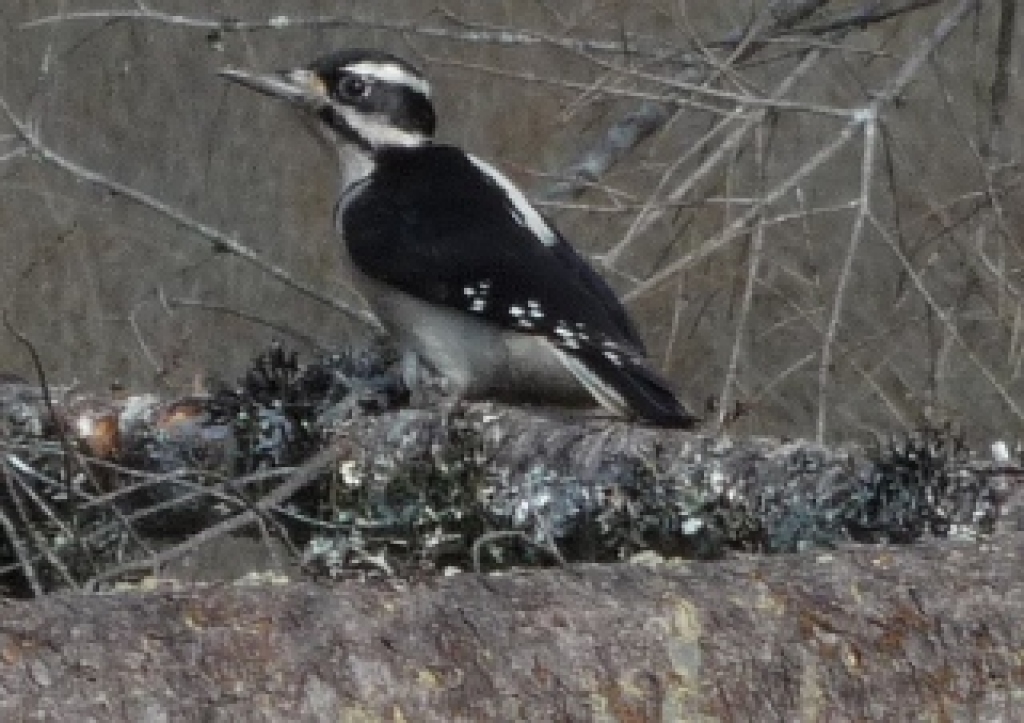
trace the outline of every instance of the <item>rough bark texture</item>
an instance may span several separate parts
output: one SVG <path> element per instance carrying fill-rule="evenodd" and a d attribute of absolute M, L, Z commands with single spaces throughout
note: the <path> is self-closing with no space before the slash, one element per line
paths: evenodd
<path fill-rule="evenodd" d="M 459 575 L 401 590 L 348 583 L 334 588 L 313 585 L 47 598 L 37 602 L 0 602 L 0 716 L 5 720 L 571 721 L 818 720 L 1020 720 L 1024 672 L 1020 661 L 1023 588 L 1019 567 L 1024 535 L 1002 535 L 986 545 L 944 542 L 901 548 L 849 548 L 828 554 L 742 558 L 711 564 L 589 566 L 498 576 Z"/>
<path fill-rule="evenodd" d="M 546 412 L 484 403 L 339 416 L 330 407 L 314 419 L 326 448 L 314 457 L 301 438 L 270 434 L 258 447 L 241 435 L 249 428 L 211 417 L 209 400 L 167 402 L 146 395 L 147 405 L 131 401 L 61 405 L 71 441 L 102 461 L 74 457 L 71 471 L 86 470 L 94 484 L 73 486 L 74 504 L 68 504 L 62 446 L 26 432 L 6 440 L 0 433 L 0 515 L 5 515 L 9 547 L 0 547 L 0 574 L 24 572 L 37 595 L 65 586 L 104 584 L 177 560 L 240 533 L 283 520 L 303 549 L 304 563 L 333 578 L 364 574 L 367 565 L 389 576 L 456 565 L 465 569 L 531 565 L 539 561 L 613 562 L 647 551 L 690 558 L 718 557 L 728 550 L 787 552 L 848 542 L 910 542 L 931 536 L 965 538 L 1024 529 L 1024 467 L 1004 449 L 991 461 L 972 453 L 950 433 L 932 429 L 875 449 L 831 448 L 804 441 L 714 436 L 651 428 L 552 410 Z M 46 416 L 32 400 L 6 406 L 13 429 L 45 428 Z M 44 514 L 72 528 L 77 516 L 79 541 L 91 551 L 84 570 L 66 540 L 38 521 Z M 285 466 L 254 472 L 253 449 Z M 268 548 L 250 570 L 258 573 L 277 563 Z M 201 579 L 230 581 L 234 576 L 215 570 Z M 127 531 L 131 540 L 149 539 L 151 545 L 118 543 Z M 0 384 L 0 425 L 6 417 Z M 120 464 L 114 475 L 107 460 Z"/>

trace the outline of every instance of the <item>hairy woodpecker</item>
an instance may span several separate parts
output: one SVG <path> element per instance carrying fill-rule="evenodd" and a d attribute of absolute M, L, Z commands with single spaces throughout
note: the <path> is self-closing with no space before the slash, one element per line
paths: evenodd
<path fill-rule="evenodd" d="M 663 426 L 690 427 L 696 422 L 645 358 L 644 345 L 614 292 L 511 181 L 492 166 L 458 148 L 433 142 L 436 121 L 429 83 L 414 66 L 388 53 L 370 50 L 344 50 L 321 57 L 304 68 L 273 74 L 257 74 L 224 68 L 220 75 L 262 93 L 289 101 L 316 120 L 317 131 L 338 149 L 341 163 L 341 191 L 335 207 L 335 224 L 348 258 L 353 283 L 385 327 L 406 350 L 412 350 L 447 378 L 459 396 L 522 402 L 599 405 L 614 414 Z"/>

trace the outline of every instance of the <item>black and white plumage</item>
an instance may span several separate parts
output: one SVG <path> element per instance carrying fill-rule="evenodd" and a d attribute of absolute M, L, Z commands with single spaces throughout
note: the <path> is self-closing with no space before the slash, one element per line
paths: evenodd
<path fill-rule="evenodd" d="M 435 117 L 428 83 L 412 65 L 379 51 L 343 51 L 320 58 L 304 69 L 272 75 L 255 75 L 236 70 L 221 71 L 225 77 L 269 95 L 287 99 L 316 117 L 321 134 L 339 149 L 343 185 L 335 210 L 335 223 L 346 250 L 354 284 L 386 328 L 405 346 L 434 366 L 462 397 L 567 404 L 597 404 L 618 415 L 664 426 L 689 427 L 696 422 L 648 362 L 639 335 L 610 287 L 505 176 L 488 164 L 455 147 L 433 143 Z"/>

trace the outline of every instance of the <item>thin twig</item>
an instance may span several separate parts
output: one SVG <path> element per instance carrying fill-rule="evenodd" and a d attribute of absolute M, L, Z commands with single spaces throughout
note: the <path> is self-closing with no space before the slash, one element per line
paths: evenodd
<path fill-rule="evenodd" d="M 592 83 L 557 78 L 531 71 L 510 70 L 493 66 L 439 57 L 429 57 L 430 62 L 434 65 L 450 67 L 518 81 L 533 85 L 541 85 L 558 88 L 576 93 L 589 91 L 593 87 Z M 627 87 L 608 87 L 603 90 L 603 96 L 651 102 L 677 107 L 685 107 L 719 115 L 731 112 L 734 108 L 695 100 L 690 97 L 684 97 L 675 92 L 649 92 Z"/>
<path fill-rule="evenodd" d="M 129 315 L 129 323 L 135 337 L 136 341 L 143 353 L 143 355 L 153 368 L 157 375 L 163 375 L 166 370 L 164 366 L 149 346 L 143 335 L 137 320 L 137 316 L 145 301 L 141 301 L 134 306 Z"/>
<path fill-rule="evenodd" d="M 679 333 L 684 305 L 683 300 L 684 296 L 682 279 L 677 285 L 673 301 L 673 312 L 667 341 L 661 364 L 662 370 L 666 371 L 674 358 L 675 346 Z"/>
<path fill-rule="evenodd" d="M 12 150 L 0 156 L 0 163 L 6 162 L 27 155 L 29 151 L 28 147 L 24 145 L 18 145 Z"/>
<path fill-rule="evenodd" d="M 783 111 L 797 111 L 817 115 L 847 119 L 852 118 L 857 110 L 818 104 L 787 100 L 781 97 L 764 97 L 725 90 L 703 83 L 692 83 L 667 75 L 646 72 L 614 64 L 613 62 L 594 59 L 595 64 L 603 68 L 615 68 L 632 77 L 696 96 L 726 103 L 718 112 L 725 113 L 735 108 L 766 108 Z"/>
<path fill-rule="evenodd" d="M 758 223 L 755 227 L 751 240 L 747 274 L 742 301 L 736 325 L 732 350 L 718 405 L 717 429 L 721 432 L 724 428 L 732 403 L 732 391 L 736 383 L 737 371 L 747 329 L 747 324 L 752 306 L 754 288 L 759 272 L 765 231 L 763 223 Z M 759 127 L 755 133 L 755 161 L 759 176 L 763 181 L 764 169 L 763 145 L 764 147 L 763 130 Z"/>
<path fill-rule="evenodd" d="M 2 527 L 10 545 L 14 551 L 16 557 L 33 593 L 37 597 L 42 597 L 45 593 L 24 542 L 18 532 L 16 527 L 6 514 L 0 508 L 0 527 Z"/>
<path fill-rule="evenodd" d="M 183 212 L 135 188 L 112 179 L 63 157 L 44 144 L 35 129 L 15 115 L 4 98 L 0 96 L 0 109 L 35 155 L 39 158 L 79 179 L 126 198 L 137 204 L 160 214 L 204 240 L 216 252 L 229 253 L 245 261 L 294 290 L 344 314 L 349 318 L 376 331 L 380 331 L 380 327 L 374 316 L 367 311 L 358 309 L 322 293 L 291 275 L 287 270 L 266 260 L 236 238 L 208 225 L 193 219 Z"/>
<path fill-rule="evenodd" d="M 20 330 L 16 329 L 10 321 L 6 308 L 0 312 L 0 319 L 7 331 L 25 347 L 31 358 L 37 377 L 45 407 L 59 439 L 63 453 L 62 460 L 62 465 L 69 502 L 74 500 L 73 487 L 73 469 L 71 463 L 73 449 L 67 436 L 63 423 L 56 410 L 46 378 L 45 370 L 34 345 Z M 77 531 L 77 513 L 74 513 L 72 528 Z"/>
<path fill-rule="evenodd" d="M 877 24 L 914 11 L 939 4 L 943 0 L 911 0 L 911 1 L 890 9 L 873 11 L 862 11 L 853 13 L 821 23 L 805 26 L 802 31 L 812 35 L 827 34 L 842 30 L 861 29 L 873 24 Z"/>
<path fill-rule="evenodd" d="M 738 86 L 743 87 L 743 80 L 733 69 L 734 64 L 752 53 L 753 49 L 772 42 L 800 43 L 802 47 L 837 50 L 850 50 L 840 44 L 819 42 L 806 38 L 766 38 L 771 34 L 787 31 L 829 0 L 806 0 L 802 3 L 774 3 L 770 9 L 771 21 L 764 27 L 755 23 L 741 32 L 741 42 L 729 41 L 723 46 L 732 50 L 729 56 L 721 62 L 688 23 L 689 15 L 684 7 L 681 12 L 691 41 L 697 48 L 703 61 L 687 59 L 685 68 L 701 78 L 699 87 L 707 88 L 721 75 L 727 76 Z M 541 200 L 577 195 L 582 191 L 586 180 L 598 178 L 605 173 L 631 150 L 652 134 L 674 121 L 676 114 L 669 113 L 666 104 L 646 101 L 637 109 L 611 125 L 599 142 L 567 168 L 566 178 L 536 194 Z M 620 63 L 607 63 L 580 48 L 576 54 L 605 69 L 607 73 L 594 85 L 604 90 L 608 83 L 606 79 L 622 77 L 629 70 Z M 679 81 L 678 77 L 646 74 L 647 78 L 660 82 Z M 842 113 L 838 108 L 816 107 L 827 114 Z M 580 98 L 588 98 L 592 93 L 583 93 Z M 679 58 L 674 55 L 671 59 L 678 64 Z M 709 67 L 713 72 L 704 72 Z M 751 97 L 749 92 L 742 97 Z"/>
<path fill-rule="evenodd" d="M 184 27 L 220 34 L 299 29 L 347 28 L 368 31 L 384 31 L 471 43 L 520 46 L 548 45 L 565 49 L 617 54 L 622 52 L 622 41 L 618 39 L 579 39 L 520 29 L 474 25 L 446 13 L 448 19 L 463 25 L 465 29 L 424 25 L 418 22 L 386 21 L 357 18 L 348 14 L 293 17 L 282 14 L 259 20 L 217 19 L 166 13 L 145 8 L 137 10 L 106 10 L 59 13 L 40 17 L 22 24 L 22 30 L 70 22 L 93 21 L 126 21 L 145 22 Z M 670 45 L 656 44 L 649 39 L 631 35 L 629 39 L 631 52 L 652 56 L 659 56 L 676 52 Z"/>
<path fill-rule="evenodd" d="M 21 479 L 21 475 L 16 473 L 18 469 L 7 459 L 3 467 L 7 473 L 5 477 L 8 483 L 8 488 L 12 497 L 21 493 L 25 494 L 31 501 L 43 514 L 50 524 L 56 526 L 61 533 L 69 537 L 73 537 L 73 531 L 51 507 L 35 490 L 32 485 Z M 19 493 L 11 487 L 14 481 L 22 491 Z"/>
<path fill-rule="evenodd" d="M 50 546 L 48 542 L 36 527 L 27 510 L 20 494 L 15 488 L 11 475 L 4 475 L 9 498 L 12 502 L 24 528 L 32 539 L 36 549 L 41 555 L 60 576 L 69 587 L 77 590 L 79 586 L 68 568 Z M 37 505 L 43 503 L 28 486 L 23 486 L 23 491 L 27 493 Z M 61 524 L 62 529 L 69 535 L 69 542 L 75 545 L 77 538 L 73 531 L 65 525 Z M 44 503 L 41 508 L 49 514 L 52 520 L 60 520 Z"/>
<path fill-rule="evenodd" d="M 865 222 L 872 209 L 870 201 L 874 176 L 875 155 L 877 146 L 877 119 L 872 118 L 864 124 L 864 143 L 862 156 L 859 209 L 854 220 L 846 252 L 834 292 L 832 309 L 822 343 L 818 375 L 818 408 L 815 439 L 820 445 L 825 443 L 829 372 L 832 362 L 832 348 L 836 337 L 846 292 L 852 273 L 853 263 L 857 255 L 864 232 Z"/>
<path fill-rule="evenodd" d="M 716 236 L 704 242 L 700 247 L 667 265 L 623 296 L 624 300 L 632 301 L 655 290 L 677 274 L 746 234 L 746 230 L 759 214 L 761 206 L 773 205 L 823 164 L 835 156 L 851 139 L 858 128 L 865 122 L 874 122 L 880 115 L 882 108 L 900 95 L 928 58 L 941 45 L 974 5 L 977 0 L 960 0 L 957 6 L 939 22 L 932 34 L 919 45 L 883 90 L 876 94 L 872 102 L 855 113 L 854 117 L 841 129 L 832 142 L 821 148 L 793 173 L 765 196 L 763 203 L 750 209 Z M 621 243 L 608 254 L 606 263 L 612 263 L 625 244 Z M 763 119 L 764 110 L 760 109 L 744 126 Z M 693 183 L 688 180 L 686 187 L 692 187 Z M 670 198 L 679 198 L 674 191 Z M 813 52 L 808 54 L 808 58 L 815 56 Z"/>
<path fill-rule="evenodd" d="M 565 566 L 567 563 L 557 546 L 549 539 L 542 543 L 531 539 L 525 532 L 517 530 L 497 530 L 485 533 L 476 539 L 472 545 L 471 554 L 474 572 L 481 573 L 480 557 L 481 549 L 485 546 L 501 540 L 510 539 L 515 539 L 530 547 L 534 547 L 550 554 L 560 566 Z"/>
<path fill-rule="evenodd" d="M 863 378 L 874 393 L 882 402 L 893 417 L 903 428 L 909 428 L 909 423 L 899 406 L 882 387 L 876 378 L 854 358 L 855 346 L 836 342 L 844 362 Z M 798 314 L 819 337 L 824 334 L 817 310 L 807 310 L 791 299 L 784 296 L 776 289 L 765 286 L 768 291 L 778 297 Z M 817 356 L 817 352 L 812 352 L 782 372 L 782 376 L 788 376 Z M 752 401 L 755 405 L 772 387 L 777 386 L 781 379 L 775 379 L 757 393 Z M 862 339 L 857 343 L 862 346 L 868 339 Z"/>
<path fill-rule="evenodd" d="M 130 561 L 105 570 L 97 574 L 86 583 L 86 589 L 93 589 L 98 583 L 116 578 L 124 574 L 162 565 L 180 557 L 217 538 L 255 522 L 257 513 L 250 509 L 210 527 L 192 536 L 188 540 L 163 550 L 143 560 Z M 292 473 L 288 479 L 254 504 L 257 511 L 265 511 L 289 498 L 301 489 L 312 482 L 316 475 L 327 466 L 335 462 L 345 453 L 343 447 L 335 445 L 319 453 Z"/>
<path fill-rule="evenodd" d="M 589 150 L 581 158 L 566 169 L 560 181 L 536 195 L 540 201 L 577 196 L 586 190 L 590 182 L 602 177 L 630 151 L 662 127 L 671 115 L 669 110 L 663 103 L 643 102 L 639 107 L 608 128 L 601 142 Z"/>
<path fill-rule="evenodd" d="M 680 201 L 731 154 L 755 127 L 763 122 L 766 116 L 766 110 L 762 108 L 748 114 L 737 110 L 719 120 L 718 124 L 699 141 L 701 148 L 729 124 L 735 123 L 735 128 L 723 142 L 712 151 L 688 178 L 665 197 L 668 202 L 672 203 Z M 667 173 L 649 197 L 647 209 L 638 214 L 622 239 L 604 255 L 603 262 L 606 267 L 614 267 L 617 261 L 638 236 L 644 233 L 660 216 L 661 212 L 655 212 L 656 198 L 660 197 L 663 187 L 671 177 Z M 796 84 L 815 64 L 820 57 L 820 51 L 811 51 L 805 57 L 776 88 L 770 98 L 781 98 L 790 92 Z M 760 207 L 764 205 L 763 199 L 759 204 L 755 204 L 748 215 L 747 223 L 758 216 Z M 698 149 L 691 149 L 691 153 Z"/>
<path fill-rule="evenodd" d="M 164 297 L 168 308 L 185 308 L 194 309 L 231 316 L 271 330 L 276 334 L 288 337 L 321 353 L 327 353 L 333 351 L 333 349 L 321 343 L 313 337 L 298 330 L 291 326 L 269 320 L 254 314 L 224 305 L 199 300 L 176 297 Z"/>
<path fill-rule="evenodd" d="M 650 293 L 680 272 L 723 248 L 737 239 L 747 235 L 751 224 L 758 216 L 764 207 L 775 203 L 787 194 L 814 172 L 824 163 L 838 153 L 851 139 L 857 128 L 857 124 L 850 123 L 846 125 L 840 133 L 828 144 L 817 151 L 798 168 L 794 173 L 765 195 L 761 202 L 753 206 L 735 220 L 717 235 L 709 239 L 696 249 L 672 262 L 623 295 L 623 301 L 630 302 Z"/>
<path fill-rule="evenodd" d="M 1013 46 L 1015 34 L 1017 8 L 1020 0 L 1001 0 L 995 55 L 996 65 L 989 95 L 990 99 L 988 136 L 983 143 L 983 155 L 988 156 L 1004 150 L 1001 146 L 1002 137 L 1006 133 L 1005 122 L 1006 109 L 1010 99 L 1010 81 L 1014 57 Z"/>
<path fill-rule="evenodd" d="M 1008 408 L 1019 420 L 1024 421 L 1024 412 L 1005 386 L 974 352 L 960 333 L 948 310 L 941 306 L 928 290 L 920 275 L 907 258 L 897 241 L 873 214 L 869 213 L 868 217 L 873 227 L 890 248 L 899 261 L 918 292 L 951 336 L 963 350 L 967 357 L 978 369 L 1004 402 Z"/>

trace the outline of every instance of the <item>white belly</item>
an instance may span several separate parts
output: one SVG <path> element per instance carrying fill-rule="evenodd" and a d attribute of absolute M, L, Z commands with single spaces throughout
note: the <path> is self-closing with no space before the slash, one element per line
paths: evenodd
<path fill-rule="evenodd" d="M 570 405 L 594 405 L 593 398 L 564 365 L 547 340 L 541 337 L 502 330 L 467 313 L 423 302 L 355 272 L 355 283 L 369 305 L 403 350 L 412 350 L 449 381 L 455 393 L 467 399 L 489 399 L 516 402 L 531 402 Z"/>

